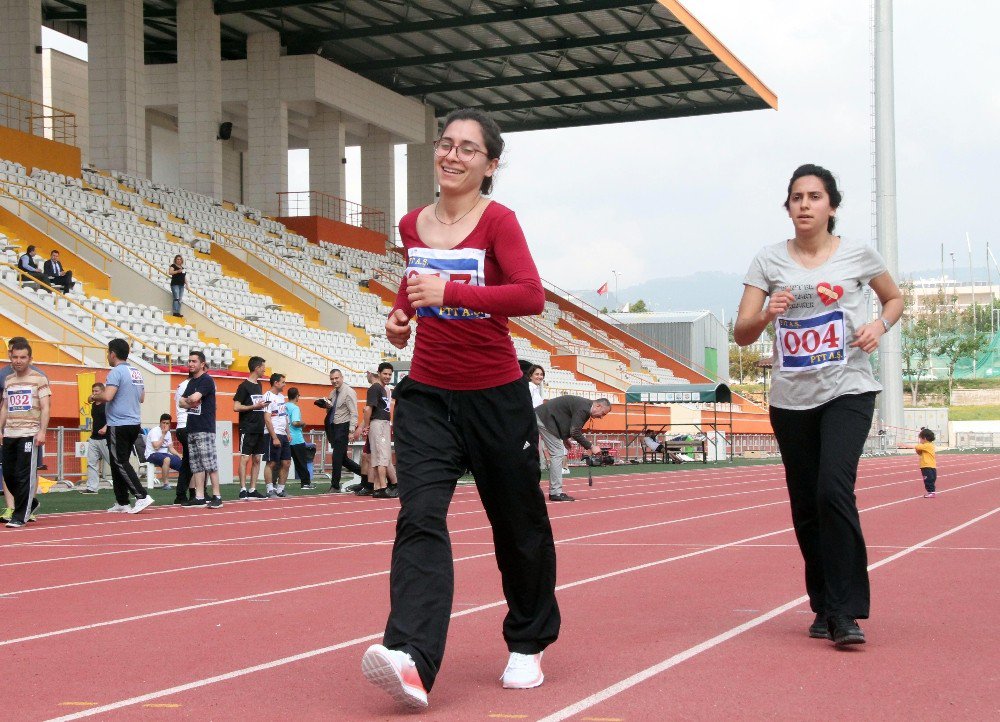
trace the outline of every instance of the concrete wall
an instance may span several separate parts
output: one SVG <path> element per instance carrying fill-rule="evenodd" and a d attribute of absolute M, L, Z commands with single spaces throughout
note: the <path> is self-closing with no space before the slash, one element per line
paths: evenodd
<path fill-rule="evenodd" d="M 46 104 L 75 114 L 77 130 L 77 146 L 81 149 L 82 163 L 88 163 L 90 159 L 89 150 L 89 107 L 87 83 L 88 77 L 87 62 L 46 47 L 43 55 L 44 81 Z"/>

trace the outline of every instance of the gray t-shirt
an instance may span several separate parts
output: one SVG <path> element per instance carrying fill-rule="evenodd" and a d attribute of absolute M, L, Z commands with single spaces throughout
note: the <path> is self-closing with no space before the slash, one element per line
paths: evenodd
<path fill-rule="evenodd" d="M 126 363 L 121 363 L 113 368 L 109 373 L 106 382 L 106 386 L 118 387 L 114 397 L 106 406 L 106 416 L 108 426 L 117 426 L 140 425 L 141 405 L 140 396 L 144 386 L 144 380 L 140 371 Z"/>
<path fill-rule="evenodd" d="M 796 297 L 786 314 L 776 319 L 770 405 L 780 408 L 798 410 L 814 408 L 842 395 L 881 391 L 881 385 L 874 379 L 868 355 L 859 348 L 850 347 L 856 331 L 870 321 L 865 288 L 871 279 L 886 271 L 885 263 L 877 252 L 869 246 L 841 239 L 838 247 L 824 264 L 814 269 L 806 269 L 791 258 L 786 241 L 767 246 L 756 255 L 743 283 L 760 289 L 769 295 L 780 290 L 788 290 Z"/>

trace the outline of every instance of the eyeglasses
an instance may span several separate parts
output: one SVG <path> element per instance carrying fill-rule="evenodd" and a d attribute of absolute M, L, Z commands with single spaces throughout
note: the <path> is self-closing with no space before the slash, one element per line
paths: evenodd
<path fill-rule="evenodd" d="M 440 157 L 445 157 L 449 155 L 453 149 L 455 149 L 457 158 L 461 161 L 465 162 L 469 162 L 473 160 L 478 152 L 487 155 L 486 152 L 471 146 L 461 146 L 455 145 L 452 141 L 445 139 L 439 139 L 433 143 L 435 154 Z"/>

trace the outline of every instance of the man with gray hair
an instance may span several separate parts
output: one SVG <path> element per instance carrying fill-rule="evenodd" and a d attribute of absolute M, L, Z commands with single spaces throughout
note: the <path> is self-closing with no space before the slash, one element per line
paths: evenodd
<path fill-rule="evenodd" d="M 582 435 L 583 427 L 591 419 L 598 419 L 605 416 L 611 411 L 612 405 L 606 397 L 593 400 L 578 396 L 566 395 L 551 399 L 537 407 L 536 412 L 540 436 L 550 456 L 549 473 L 549 499 L 555 502 L 576 500 L 562 491 L 563 462 L 566 454 L 563 440 L 574 439 L 588 451 L 592 449 L 592 444 Z"/>

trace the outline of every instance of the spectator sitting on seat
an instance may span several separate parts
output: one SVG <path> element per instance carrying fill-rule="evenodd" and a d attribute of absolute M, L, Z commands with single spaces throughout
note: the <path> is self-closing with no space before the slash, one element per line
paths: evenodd
<path fill-rule="evenodd" d="M 69 293 L 72 289 L 74 284 L 72 271 L 66 271 L 61 265 L 59 251 L 53 250 L 50 255 L 50 259 L 43 264 L 43 272 L 46 282 L 50 285 L 56 287 L 61 287 L 64 293 Z"/>
<path fill-rule="evenodd" d="M 170 414 L 161 414 L 158 426 L 153 428 L 146 434 L 145 449 L 146 462 L 160 468 L 161 474 L 162 488 L 166 490 L 171 488 L 168 480 L 169 470 L 173 469 L 176 473 L 181 470 L 182 459 L 173 446 L 173 440 L 170 430 L 171 418 Z"/>
<path fill-rule="evenodd" d="M 643 442 L 647 449 L 655 454 L 660 453 L 664 453 L 666 459 L 678 464 L 683 463 L 683 459 L 677 453 L 667 450 L 662 442 L 658 439 L 656 433 L 648 429 L 643 432 L 644 434 Z"/>
<path fill-rule="evenodd" d="M 44 274 L 36 267 L 34 259 L 34 255 L 36 248 L 34 245 L 29 245 L 24 253 L 18 259 L 18 269 L 21 273 L 21 277 L 22 282 L 29 280 L 44 282 Z"/>

